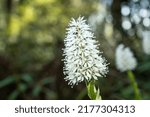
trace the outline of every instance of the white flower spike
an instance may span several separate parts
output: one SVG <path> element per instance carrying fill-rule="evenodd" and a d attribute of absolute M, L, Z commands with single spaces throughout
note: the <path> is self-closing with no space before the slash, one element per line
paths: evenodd
<path fill-rule="evenodd" d="M 76 85 L 80 82 L 85 81 L 83 80 L 89 81 L 93 79 L 96 80 L 99 78 L 97 77 L 101 77 L 106 75 L 108 71 L 108 67 L 105 59 L 100 55 L 101 53 L 98 49 L 97 41 L 93 39 L 95 38 L 93 33 L 92 33 L 90 28 L 88 24 L 86 24 L 86 19 L 85 21 L 83 17 L 80 17 L 76 20 L 72 18 L 72 19 L 69 24 L 69 28 L 67 28 L 67 33 L 64 41 L 65 45 L 64 54 L 65 57 L 64 62 L 64 74 L 66 75 L 65 80 L 70 82 L 67 84 L 72 85 Z"/>
<path fill-rule="evenodd" d="M 143 37 L 142 41 L 143 49 L 145 54 L 150 55 L 150 31 L 144 31 L 143 33 Z"/>
<path fill-rule="evenodd" d="M 126 47 L 125 49 L 125 46 L 122 44 L 120 44 L 116 49 L 116 63 L 117 69 L 121 71 L 122 72 L 130 70 L 134 70 L 135 69 L 137 65 L 137 61 L 135 57 L 133 55 L 132 50 L 131 52 L 130 48 Z"/>

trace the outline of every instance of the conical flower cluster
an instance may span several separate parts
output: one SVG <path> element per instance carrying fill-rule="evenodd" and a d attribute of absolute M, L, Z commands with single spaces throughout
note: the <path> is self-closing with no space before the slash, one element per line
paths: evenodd
<path fill-rule="evenodd" d="M 103 57 L 102 59 L 101 53 L 98 49 L 97 41 L 93 39 L 95 38 L 93 33 L 92 33 L 90 28 L 89 25 L 86 24 L 86 19 L 85 21 L 83 17 L 79 17 L 77 20 L 73 19 L 71 20 L 69 24 L 69 28 L 67 29 L 67 33 L 64 41 L 65 45 L 64 54 L 65 57 L 64 62 L 64 74 L 66 75 L 65 80 L 70 82 L 67 84 L 72 85 L 74 85 L 79 83 L 80 82 L 85 81 L 83 80 L 89 81 L 93 79 L 97 80 L 98 78 L 106 75 L 108 71 L 108 69 L 106 61 Z"/>
<path fill-rule="evenodd" d="M 130 70 L 134 70 L 136 68 L 137 64 L 136 58 L 134 57 L 132 51 L 131 52 L 130 48 L 126 47 L 126 49 L 123 44 L 120 44 L 116 49 L 116 63 L 117 69 L 121 71 L 122 72 Z"/>
<path fill-rule="evenodd" d="M 150 31 L 144 31 L 143 34 L 143 38 L 142 42 L 143 48 L 145 54 L 150 55 Z"/>

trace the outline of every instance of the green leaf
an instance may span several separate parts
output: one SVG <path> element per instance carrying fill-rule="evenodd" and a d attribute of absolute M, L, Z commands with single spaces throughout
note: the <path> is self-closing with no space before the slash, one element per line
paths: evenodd
<path fill-rule="evenodd" d="M 23 80 L 28 83 L 32 83 L 33 82 L 33 78 L 28 74 L 24 74 L 22 77 L 22 81 Z"/>
<path fill-rule="evenodd" d="M 36 85 L 32 92 L 33 96 L 36 96 L 34 97 L 38 96 L 42 89 L 43 88 L 39 85 Z"/>
<path fill-rule="evenodd" d="M 50 77 L 46 77 L 48 78 L 43 79 L 41 83 L 43 84 L 41 85 L 44 85 L 52 83 L 55 81 L 54 78 Z"/>
<path fill-rule="evenodd" d="M 96 100 L 102 100 L 101 96 L 100 95 L 100 91 L 98 87 L 96 98 Z"/>
<path fill-rule="evenodd" d="M 97 90 L 95 86 L 95 81 L 94 80 L 90 82 L 87 84 L 87 89 L 88 95 L 91 100 L 101 100 L 100 92 L 99 87 Z"/>
<path fill-rule="evenodd" d="M 0 88 L 4 87 L 14 82 L 15 80 L 15 78 L 13 77 L 7 77 L 1 81 L 0 82 Z"/>
<path fill-rule="evenodd" d="M 57 94 L 53 91 L 45 88 L 43 91 L 46 95 L 46 98 L 49 99 L 57 99 Z"/>
<path fill-rule="evenodd" d="M 18 87 L 20 92 L 25 92 L 27 88 L 28 88 L 26 84 L 22 83 L 18 85 L 20 86 Z"/>
<path fill-rule="evenodd" d="M 150 69 L 150 62 L 145 62 L 142 64 L 138 66 L 140 67 L 136 68 L 141 72 L 149 71 Z"/>
<path fill-rule="evenodd" d="M 132 99 L 134 95 L 133 96 L 134 92 L 133 89 L 131 85 L 123 87 L 121 91 L 120 92 L 121 96 L 119 97 L 123 97 L 125 99 Z"/>
<path fill-rule="evenodd" d="M 96 93 L 96 89 L 94 83 L 94 81 L 90 81 L 92 82 L 89 82 L 88 86 L 87 84 L 88 96 L 89 96 L 91 100 L 95 100 L 97 95 Z"/>
<path fill-rule="evenodd" d="M 17 90 L 16 90 L 12 92 L 8 97 L 9 100 L 13 100 L 17 98 L 20 92 Z"/>

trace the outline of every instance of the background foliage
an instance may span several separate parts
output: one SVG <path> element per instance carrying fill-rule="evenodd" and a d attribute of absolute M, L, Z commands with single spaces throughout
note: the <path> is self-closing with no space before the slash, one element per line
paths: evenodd
<path fill-rule="evenodd" d="M 0 95 L 0 99 L 88 99 L 86 92 L 84 83 L 79 85 L 72 88 L 64 81 L 62 55 L 62 49 L 64 45 L 63 41 L 65 37 L 66 29 L 69 21 L 72 17 L 76 18 L 81 15 L 88 19 L 91 15 L 97 12 L 99 1 L 97 0 L 0 0 Z M 132 87 L 129 85 L 130 83 L 127 77 L 126 73 L 121 73 L 116 69 L 115 64 L 115 49 L 118 44 L 122 42 L 131 47 L 135 54 L 138 60 L 138 68 L 134 71 L 143 99 L 150 99 L 150 57 L 144 54 L 142 50 L 142 46 L 141 41 L 138 36 L 128 36 L 125 31 L 121 27 L 121 20 L 120 7 L 122 2 L 127 0 L 114 0 L 111 6 L 107 8 L 107 16 L 110 16 L 114 19 L 110 21 L 106 19 L 101 23 L 97 25 L 95 32 L 97 39 L 100 43 L 100 48 L 103 52 L 103 54 L 106 58 L 110 64 L 109 67 L 109 73 L 106 78 L 100 78 L 98 86 L 100 86 L 102 98 L 105 99 L 134 99 Z M 103 5 L 100 6 L 103 8 Z"/>

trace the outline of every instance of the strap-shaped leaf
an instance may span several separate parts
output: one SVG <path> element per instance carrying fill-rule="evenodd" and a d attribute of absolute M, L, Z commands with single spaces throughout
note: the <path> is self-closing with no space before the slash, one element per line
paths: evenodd
<path fill-rule="evenodd" d="M 96 89 L 94 81 L 90 81 L 92 82 L 89 82 L 87 86 L 88 94 L 89 98 L 92 100 L 101 100 L 100 92 L 99 88 L 97 89 Z"/>

